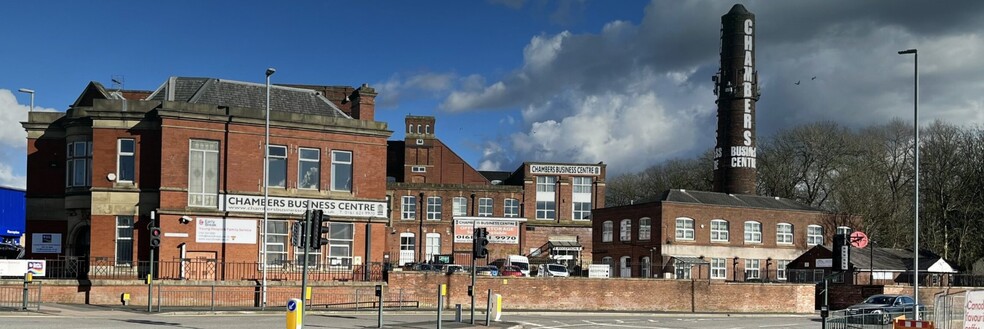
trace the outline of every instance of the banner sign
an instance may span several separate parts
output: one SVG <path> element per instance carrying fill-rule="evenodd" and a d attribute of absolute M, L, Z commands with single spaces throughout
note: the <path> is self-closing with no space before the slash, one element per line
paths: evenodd
<path fill-rule="evenodd" d="M 47 253 L 60 254 L 62 250 L 61 241 L 62 234 L 58 233 L 32 233 L 31 241 L 32 253 L 38 254 L 39 253 Z"/>
<path fill-rule="evenodd" d="M 473 228 L 486 228 L 488 232 L 488 238 L 490 243 L 508 244 L 519 244 L 519 221 L 513 220 L 477 220 L 477 221 L 466 219 L 456 219 L 454 229 L 455 234 L 454 237 L 454 243 L 471 243 L 473 240 Z"/>
<path fill-rule="evenodd" d="M 366 217 L 370 218 L 381 217 L 386 217 L 387 209 L 387 203 L 381 202 L 342 200 L 269 197 L 269 204 L 267 208 L 267 213 L 301 215 L 308 209 L 317 210 L 323 210 L 326 215 L 345 217 Z M 220 209 L 224 211 L 254 213 L 264 213 L 264 200 L 263 196 L 236 195 L 222 194 L 220 200 Z"/>
<path fill-rule="evenodd" d="M 968 291 L 965 298 L 964 315 L 964 322 L 963 324 L 964 328 L 980 328 L 984 327 L 984 291 Z"/>
<path fill-rule="evenodd" d="M 0 276 L 12 276 L 23 277 L 26 273 L 30 272 L 33 276 L 38 277 L 45 276 L 46 268 L 46 260 L 9 259 L 0 260 Z"/>
<path fill-rule="evenodd" d="M 530 164 L 530 174 L 563 174 L 584 175 L 599 176 L 601 173 L 601 166 L 591 165 L 558 165 L 536 164 Z"/>
<path fill-rule="evenodd" d="M 196 221 L 196 234 L 195 238 L 197 243 L 218 243 L 241 244 L 257 244 L 257 221 L 248 219 L 235 219 L 207 218 L 199 217 Z"/>

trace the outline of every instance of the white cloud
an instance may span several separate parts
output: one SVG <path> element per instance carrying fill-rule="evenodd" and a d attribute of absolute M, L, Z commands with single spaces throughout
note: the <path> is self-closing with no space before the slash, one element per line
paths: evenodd
<path fill-rule="evenodd" d="M 696 155 L 714 146 L 716 114 L 710 78 L 719 68 L 720 18 L 733 4 L 710 1 L 675 2 L 653 1 L 646 9 L 641 22 L 611 21 L 595 33 L 563 33 L 533 35 L 523 51 L 524 62 L 499 78 L 470 77 L 471 85 L 451 91 L 440 106 L 447 111 L 458 112 L 491 109 L 522 109 L 522 132 L 509 135 L 494 151 L 483 154 L 482 167 L 509 168 L 519 164 L 514 161 L 538 161 L 607 162 L 611 174 L 636 171 L 668 158 Z M 979 91 L 984 88 L 984 65 L 979 60 L 984 51 L 984 3 L 966 2 L 963 10 L 915 2 L 886 9 L 884 3 L 834 1 L 793 3 L 753 1 L 744 6 L 756 15 L 756 64 L 763 95 L 757 107 L 756 124 L 759 137 L 793 125 L 830 119 L 854 127 L 881 123 L 896 117 L 911 118 L 912 98 L 912 56 L 897 56 L 898 49 L 920 48 L 920 118 L 923 123 L 938 119 L 961 124 L 984 124 L 984 97 Z"/>
<path fill-rule="evenodd" d="M 432 97 L 440 97 L 451 88 L 456 79 L 455 73 L 441 73 L 425 72 L 404 77 L 398 74 L 390 77 L 387 81 L 375 84 L 375 88 L 379 94 L 378 106 L 385 108 L 390 108 L 395 106 L 402 101 Z"/>
<path fill-rule="evenodd" d="M 5 89 L 0 89 L 0 145 L 11 146 L 19 148 L 25 148 L 27 143 L 27 133 L 20 123 L 27 120 L 30 104 L 19 104 L 13 91 Z M 43 108 L 35 106 L 35 111 L 56 111 L 55 109 L 47 108 Z"/>
<path fill-rule="evenodd" d="M 5 163 L 0 162 L 0 186 L 14 187 L 24 189 L 26 186 L 26 175 L 19 175 L 15 173 L 12 167 Z"/>

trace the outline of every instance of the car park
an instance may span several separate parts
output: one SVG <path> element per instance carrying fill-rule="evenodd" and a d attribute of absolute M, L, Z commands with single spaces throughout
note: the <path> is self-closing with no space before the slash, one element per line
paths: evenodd
<path fill-rule="evenodd" d="M 450 264 L 449 264 L 444 266 L 444 272 L 448 274 L 458 273 L 462 273 L 466 272 L 466 270 L 462 265 Z"/>
<path fill-rule="evenodd" d="M 875 324 L 886 324 L 891 323 L 893 319 L 904 314 L 911 314 L 917 307 L 921 313 L 925 311 L 925 305 L 917 305 L 911 296 L 904 295 L 880 294 L 871 296 L 866 299 L 861 303 L 853 305 L 845 309 L 845 314 L 856 322 Z"/>
<path fill-rule="evenodd" d="M 476 275 L 479 276 L 498 276 L 498 269 L 494 266 L 483 266 L 481 267 L 476 267 Z"/>
<path fill-rule="evenodd" d="M 559 264 L 542 264 L 537 267 L 537 276 L 542 277 L 569 277 L 570 274 L 566 266 Z"/>
<path fill-rule="evenodd" d="M 503 267 L 502 268 L 499 273 L 501 277 L 502 276 L 522 277 L 525 276 L 523 272 L 522 273 L 522 269 L 517 266 L 509 265 Z"/>

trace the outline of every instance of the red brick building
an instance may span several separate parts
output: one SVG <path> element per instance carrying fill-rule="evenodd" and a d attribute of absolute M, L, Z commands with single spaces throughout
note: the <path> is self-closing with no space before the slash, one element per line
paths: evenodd
<path fill-rule="evenodd" d="M 196 260 L 218 264 L 251 264 L 226 277 L 219 268 L 208 273 L 214 279 L 255 278 L 265 248 L 267 267 L 288 268 L 303 258 L 288 239 L 292 224 L 308 208 L 322 208 L 331 218 L 329 244 L 311 259 L 317 268 L 351 268 L 360 264 L 382 261 L 387 219 L 385 172 L 386 140 L 391 134 L 385 123 L 373 120 L 375 91 L 369 87 L 273 86 L 270 92 L 269 207 L 263 206 L 266 85 L 208 78 L 172 77 L 153 92 L 112 91 L 93 81 L 65 113 L 32 112 L 24 126 L 28 133 L 27 224 L 28 232 L 61 234 L 64 247 L 59 253 L 26 255 L 30 258 L 76 257 L 89 262 L 90 270 L 133 266 L 149 259 L 148 226 L 153 223 L 164 231 L 156 256 L 164 272 L 167 262 L 180 262 L 177 275 L 185 278 L 203 274 L 189 270 Z"/>
<path fill-rule="evenodd" d="M 612 264 L 613 276 L 628 277 L 695 278 L 723 280 L 787 280 L 786 265 L 812 247 L 830 243 L 834 231 L 850 231 L 848 227 L 829 227 L 823 212 L 807 205 L 783 198 L 684 190 L 668 190 L 659 201 L 594 210 L 594 262 Z"/>
<path fill-rule="evenodd" d="M 490 228 L 491 243 L 489 247 L 492 259 L 512 254 L 527 255 L 547 261 L 566 261 L 572 263 L 591 258 L 591 230 L 590 209 L 604 206 L 605 164 L 525 163 L 513 172 L 480 172 L 469 165 L 436 137 L 436 120 L 429 116 L 407 116 L 405 124 L 406 139 L 399 141 L 390 141 L 388 155 L 388 179 L 387 188 L 392 207 L 391 228 L 386 250 L 392 261 L 399 264 L 432 261 L 434 255 L 458 254 L 460 260 L 470 257 L 472 220 L 478 220 L 477 226 Z"/>

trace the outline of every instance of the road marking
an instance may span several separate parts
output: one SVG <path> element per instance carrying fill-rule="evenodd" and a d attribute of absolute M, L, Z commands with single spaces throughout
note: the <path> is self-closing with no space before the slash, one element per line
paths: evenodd
<path fill-rule="evenodd" d="M 780 325 L 762 325 L 758 327 L 761 328 L 765 328 L 778 327 L 782 327 L 786 328 L 796 326 L 793 324 L 784 324 Z"/>

